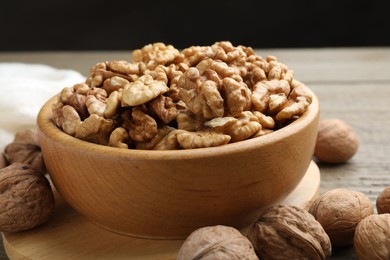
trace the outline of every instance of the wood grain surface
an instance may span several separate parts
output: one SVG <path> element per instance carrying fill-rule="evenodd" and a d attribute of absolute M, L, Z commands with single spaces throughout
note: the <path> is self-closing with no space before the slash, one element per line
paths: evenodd
<path fill-rule="evenodd" d="M 388 137 L 390 132 L 390 114 L 389 110 L 390 98 L 390 48 L 345 48 L 331 49 L 274 49 L 257 50 L 261 56 L 274 55 L 282 62 L 295 71 L 295 77 L 310 87 L 318 96 L 321 106 L 321 118 L 339 118 L 345 121 L 354 128 L 360 139 L 360 145 L 358 153 L 347 163 L 340 165 L 335 165 L 318 164 L 321 172 L 321 181 L 320 192 L 323 193 L 331 189 L 343 187 L 363 192 L 370 197 L 374 207 L 376 198 L 383 188 L 390 185 L 390 142 Z M 129 59 L 131 55 L 130 51 L 122 52 L 44 52 L 22 53 L 0 53 L 0 62 L 14 62 L 41 63 L 64 69 L 74 69 L 86 75 L 89 67 L 100 61 L 118 59 Z M 356 259 L 352 247 L 340 249 L 334 249 L 331 259 Z M 4 252 L 0 247 L 0 259 L 6 259 Z"/>

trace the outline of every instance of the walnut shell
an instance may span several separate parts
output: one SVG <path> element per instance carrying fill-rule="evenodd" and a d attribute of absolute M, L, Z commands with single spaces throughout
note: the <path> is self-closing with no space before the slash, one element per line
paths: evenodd
<path fill-rule="evenodd" d="M 9 164 L 6 158 L 4 153 L 0 153 L 0 169 L 1 169 L 9 165 Z"/>
<path fill-rule="evenodd" d="M 278 204 L 262 210 L 260 217 L 254 225 L 250 228 L 247 236 L 252 243 L 259 258 L 262 259 L 306 259 L 310 260 L 319 259 L 325 259 L 331 255 L 331 244 L 328 236 L 318 221 L 308 212 L 296 206 Z"/>
<path fill-rule="evenodd" d="M 5 232 L 16 232 L 33 228 L 47 221 L 54 211 L 54 197 L 48 180 L 38 171 L 24 164 L 19 163 L 15 163 L 0 170 L 0 231 Z"/>
<path fill-rule="evenodd" d="M 33 168 L 39 170 L 43 173 L 45 173 L 46 169 L 41 151 L 37 129 L 27 129 L 16 133 L 13 142 L 7 145 L 4 151 L 7 159 L 10 164 L 17 162 L 30 165 Z"/>
<path fill-rule="evenodd" d="M 240 259 L 253 260 L 258 259 L 255 253 L 252 245 L 249 240 L 234 228 L 226 226 L 218 225 L 216 226 L 211 226 L 198 229 L 191 233 L 189 237 L 184 242 L 177 255 L 177 260 L 188 260 L 197 259 L 208 260 L 221 259 L 242 260 Z"/>
<path fill-rule="evenodd" d="M 356 256 L 360 260 L 375 260 L 390 259 L 390 214 L 382 214 L 378 215 L 371 215 L 362 220 L 358 225 L 355 232 L 354 241 L 354 247 Z"/>
<path fill-rule="evenodd" d="M 327 119 L 325 120 L 321 120 L 318 127 L 318 131 L 317 140 L 315 148 L 314 155 L 317 159 L 323 162 L 330 163 L 342 163 L 348 160 L 353 157 L 356 153 L 359 145 L 359 141 L 358 137 L 350 125 L 339 119 Z"/>
<path fill-rule="evenodd" d="M 333 246 L 347 246 L 353 244 L 353 238 L 356 227 L 361 220 L 368 216 L 373 214 L 374 210 L 372 206 L 371 201 L 366 195 L 360 192 L 341 188 L 328 191 L 316 200 L 314 202 L 309 209 L 309 212 L 319 221 L 330 238 Z"/>
<path fill-rule="evenodd" d="M 390 213 L 390 186 L 387 186 L 379 195 L 376 200 L 376 207 L 379 214 L 388 213 Z"/>

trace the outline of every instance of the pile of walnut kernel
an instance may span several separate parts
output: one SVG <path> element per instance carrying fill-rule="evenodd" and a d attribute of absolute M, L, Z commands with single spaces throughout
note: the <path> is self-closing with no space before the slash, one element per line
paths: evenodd
<path fill-rule="evenodd" d="M 265 60 L 259 56 L 249 47 L 239 46 L 235 47 L 229 42 L 215 42 L 212 46 L 193 46 L 180 51 L 171 46 L 160 43 L 149 44 L 133 52 L 133 62 L 121 61 L 109 61 L 99 63 L 92 67 L 89 76 L 85 82 L 63 89 L 53 107 L 53 119 L 58 127 L 68 134 L 85 141 L 122 148 L 163 150 L 184 149 L 218 146 L 267 134 L 288 124 L 304 113 L 311 102 L 311 93 L 304 84 L 294 79 L 292 71 L 274 57 L 269 55 Z"/>

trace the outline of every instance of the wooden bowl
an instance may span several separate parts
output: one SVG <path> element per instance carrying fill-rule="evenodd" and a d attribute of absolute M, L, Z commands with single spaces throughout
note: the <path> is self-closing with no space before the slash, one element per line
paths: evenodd
<path fill-rule="evenodd" d="M 185 238 L 194 230 L 200 227 L 219 224 L 243 228 L 253 223 L 258 218 L 258 213 L 262 208 L 282 200 L 297 186 L 304 175 L 312 158 L 316 139 L 319 116 L 319 102 L 313 93 L 313 100 L 305 114 L 289 125 L 270 134 L 256 138 L 218 147 L 187 150 L 164 151 L 128 150 L 99 145 L 79 140 L 62 132 L 52 121 L 51 107 L 55 98 L 48 101 L 42 108 L 38 116 L 38 123 L 43 156 L 52 180 L 58 191 L 68 203 L 90 221 L 106 229 L 119 233 L 137 237 L 170 239 Z"/>

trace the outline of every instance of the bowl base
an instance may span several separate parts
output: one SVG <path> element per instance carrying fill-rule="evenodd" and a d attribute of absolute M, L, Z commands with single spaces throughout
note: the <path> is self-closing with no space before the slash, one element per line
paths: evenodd
<path fill-rule="evenodd" d="M 3 233 L 3 242 L 7 254 L 10 259 L 97 259 L 101 258 L 114 259 L 175 259 L 183 240 L 159 240 L 135 238 L 114 233 L 101 228 L 93 224 L 74 210 L 55 192 L 56 207 L 54 215 L 50 221 L 43 225 L 34 229 L 17 233 Z M 312 161 L 304 177 L 296 188 L 289 195 L 283 202 L 293 205 L 305 207 L 314 199 L 319 196 L 320 180 L 320 171 L 316 164 Z M 244 234 L 246 230 L 241 230 Z"/>

